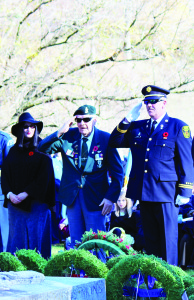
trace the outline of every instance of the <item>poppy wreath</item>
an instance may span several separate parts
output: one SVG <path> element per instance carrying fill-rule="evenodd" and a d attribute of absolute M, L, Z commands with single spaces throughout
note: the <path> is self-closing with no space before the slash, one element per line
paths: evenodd
<path fill-rule="evenodd" d="M 125 254 L 130 255 L 134 255 L 137 253 L 132 247 L 130 243 L 130 240 L 128 238 L 126 241 L 110 232 L 106 233 L 108 232 L 100 231 L 98 229 L 97 233 L 93 232 L 92 229 L 89 231 L 85 231 L 81 239 L 81 242 L 76 241 L 76 243 L 75 248 L 79 249 L 83 249 L 90 250 L 95 249 L 95 245 L 98 248 L 102 248 L 111 252 L 112 254 L 117 255 L 123 255 Z"/>
<path fill-rule="evenodd" d="M 168 300 L 180 300 L 184 292 L 184 286 L 182 278 L 174 271 L 172 267 L 165 262 L 153 256 L 153 255 L 138 254 L 134 256 L 126 256 L 113 266 L 108 273 L 106 280 L 107 296 L 107 300 L 123 300 L 123 287 L 124 283 L 128 280 L 131 275 L 138 274 L 139 271 L 143 274 L 147 276 L 149 275 L 155 277 L 161 284 L 166 293 Z"/>
<path fill-rule="evenodd" d="M 45 276 L 63 276 L 64 272 L 64 270 L 73 265 L 75 269 L 82 270 L 86 273 L 88 277 L 95 278 L 105 278 L 108 272 L 108 269 L 104 263 L 102 262 L 95 256 L 88 251 L 82 249 L 82 250 L 71 249 L 59 254 L 55 255 L 54 257 L 49 260 L 45 268 L 44 273 Z"/>

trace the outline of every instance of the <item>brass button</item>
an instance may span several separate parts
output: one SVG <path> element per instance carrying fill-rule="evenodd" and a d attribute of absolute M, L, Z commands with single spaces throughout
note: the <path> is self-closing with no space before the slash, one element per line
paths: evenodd
<path fill-rule="evenodd" d="M 152 141 L 152 138 L 149 138 L 149 141 Z"/>
<path fill-rule="evenodd" d="M 149 147 L 148 149 L 147 147 L 146 151 L 150 151 Z"/>
<path fill-rule="evenodd" d="M 149 159 L 145 159 L 145 162 L 149 161 L 147 160 Z"/>
<path fill-rule="evenodd" d="M 133 143 L 136 145 L 137 143 L 138 142 Z"/>
<path fill-rule="evenodd" d="M 147 173 L 149 171 L 145 170 L 144 169 L 144 173 Z"/>
<path fill-rule="evenodd" d="M 165 144 L 162 145 L 165 146 Z"/>
<path fill-rule="evenodd" d="M 83 187 L 82 183 L 79 187 L 78 185 L 79 188 L 83 188 Z"/>

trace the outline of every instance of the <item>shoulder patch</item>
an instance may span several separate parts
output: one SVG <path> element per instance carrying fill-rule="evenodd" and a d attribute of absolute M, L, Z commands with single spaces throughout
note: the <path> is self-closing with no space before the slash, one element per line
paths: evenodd
<path fill-rule="evenodd" d="M 189 126 L 183 126 L 182 128 L 183 136 L 186 138 L 190 138 L 191 133 L 190 130 Z"/>

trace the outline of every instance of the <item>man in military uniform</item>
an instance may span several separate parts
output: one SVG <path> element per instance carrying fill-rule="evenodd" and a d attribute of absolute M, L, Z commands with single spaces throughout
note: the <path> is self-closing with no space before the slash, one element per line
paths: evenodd
<path fill-rule="evenodd" d="M 1 169 L 3 162 L 9 151 L 9 150 L 14 143 L 11 137 L 6 133 L 2 131 L 0 131 L 0 234 L 0 252 L 4 251 L 5 252 L 7 247 L 9 228 L 8 213 L 8 209 L 3 207 L 4 201 L 4 195 L 2 194 L 1 183 Z"/>
<path fill-rule="evenodd" d="M 73 117 L 66 121 L 60 129 L 40 142 L 39 146 L 39 150 L 50 154 L 57 152 L 61 152 L 63 161 L 63 172 L 58 197 L 59 201 L 67 206 L 67 214 L 69 225 L 71 240 L 71 246 L 74 246 L 76 240 L 81 240 L 83 233 L 91 229 L 97 233 L 97 229 L 105 231 L 105 215 L 111 211 L 114 202 L 118 200 L 123 180 L 123 172 L 121 160 L 117 150 L 108 146 L 108 142 L 110 134 L 100 130 L 95 127 L 96 121 L 96 111 L 95 107 L 88 105 L 83 105 L 76 110 Z M 77 128 L 70 128 L 75 120 L 77 123 Z"/>
<path fill-rule="evenodd" d="M 166 112 L 167 96 L 170 92 L 156 86 L 150 85 L 145 87 L 141 90 L 144 97 L 143 101 L 146 106 L 150 119 L 136 121 L 140 114 L 140 110 L 142 103 L 133 108 L 128 114 L 114 130 L 111 135 L 109 142 L 110 147 L 124 148 L 127 147 L 131 148 L 132 154 L 132 167 L 129 179 L 127 191 L 127 197 L 140 201 L 140 207 L 146 246 L 146 250 L 147 254 L 153 254 L 167 261 L 168 263 L 176 265 L 178 261 L 177 245 L 178 237 L 178 217 L 179 205 L 187 203 L 192 193 L 193 179 L 193 162 L 191 152 L 192 141 L 189 126 L 181 120 L 169 117 Z"/>

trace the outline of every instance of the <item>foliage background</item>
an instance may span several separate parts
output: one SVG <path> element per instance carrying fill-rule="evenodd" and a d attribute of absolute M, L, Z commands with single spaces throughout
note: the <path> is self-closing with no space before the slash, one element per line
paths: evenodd
<path fill-rule="evenodd" d="M 168 105 L 169 115 L 183 119 L 189 124 L 194 134 L 193 114 L 194 108 L 194 21 L 193 17 L 194 9 L 194 0 L 24 0 L 18 1 L 12 0 L 6 1 L 0 0 L 0 116 L 1 120 L 0 129 L 10 133 L 10 127 L 16 122 L 20 113 L 27 110 L 36 118 L 44 121 L 43 137 L 55 131 L 66 119 L 70 117 L 78 106 L 88 103 L 96 106 L 99 117 L 98 127 L 110 132 L 135 104 L 142 100 L 141 90 L 144 85 L 155 84 L 170 90 Z M 140 118 L 147 116 L 144 106 Z"/>

